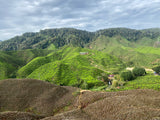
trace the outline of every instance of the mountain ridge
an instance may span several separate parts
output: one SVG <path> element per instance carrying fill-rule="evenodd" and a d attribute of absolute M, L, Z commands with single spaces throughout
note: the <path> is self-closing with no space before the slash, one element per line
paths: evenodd
<path fill-rule="evenodd" d="M 15 37 L 5 41 L 2 41 L 0 44 L 0 50 L 8 51 L 13 50 L 35 49 L 47 49 L 47 46 L 48 48 L 50 44 L 52 44 L 56 47 L 55 48 L 63 47 L 65 45 L 71 45 L 77 47 L 85 47 L 85 45 L 95 40 L 102 35 L 107 37 L 111 37 L 120 36 L 130 42 L 134 43 L 137 41 L 141 41 L 141 39 L 146 38 L 145 42 L 149 42 L 146 45 L 154 46 L 152 45 L 157 44 L 159 48 L 159 43 L 156 43 L 160 38 L 160 30 L 157 28 L 148 29 L 140 30 L 125 28 L 111 28 L 100 30 L 94 32 L 90 32 L 82 30 L 71 28 L 55 28 L 57 29 L 53 29 L 39 30 L 41 31 L 35 33 L 31 32 L 25 33 L 23 35 Z"/>

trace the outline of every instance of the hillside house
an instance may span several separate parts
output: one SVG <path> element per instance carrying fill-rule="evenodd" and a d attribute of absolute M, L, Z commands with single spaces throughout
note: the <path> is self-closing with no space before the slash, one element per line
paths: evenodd
<path fill-rule="evenodd" d="M 112 74 L 108 76 L 108 79 L 114 79 L 114 75 Z"/>
<path fill-rule="evenodd" d="M 80 52 L 80 55 L 88 55 L 88 52 Z"/>

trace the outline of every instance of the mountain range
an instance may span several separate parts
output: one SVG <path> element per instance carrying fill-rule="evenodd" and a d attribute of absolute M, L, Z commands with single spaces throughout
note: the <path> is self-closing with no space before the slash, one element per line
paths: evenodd
<path fill-rule="evenodd" d="M 134 47 L 138 45 L 147 46 L 159 47 L 159 45 L 160 29 L 157 28 L 153 29 L 137 30 L 125 28 L 113 28 L 101 30 L 99 30 L 95 32 L 91 32 L 70 28 L 62 28 L 58 29 L 51 29 L 41 30 L 40 32 L 34 33 L 24 33 L 23 35 L 12 38 L 1 43 L 0 44 L 0 50 L 6 50 L 4 51 L 15 50 L 34 49 L 44 49 L 48 48 L 53 43 L 56 49 L 65 45 L 71 45 L 80 47 L 84 47 L 88 44 L 92 43 L 92 42 L 102 38 L 104 39 L 108 39 L 108 42 L 112 42 L 111 38 L 115 38 L 114 39 L 119 41 L 119 43 L 125 46 L 127 46 Z"/>
<path fill-rule="evenodd" d="M 160 29 L 156 28 L 143 30 L 137 30 L 125 28 L 113 28 L 101 30 L 94 32 L 83 31 L 71 28 L 62 28 L 58 29 L 52 29 L 42 30 L 36 33 L 25 33 L 21 36 L 17 36 L 8 40 L 0 42 L 0 113 L 0 120 L 16 120 L 20 119 L 35 120 L 60 120 L 64 119 L 87 120 L 135 120 L 140 119 L 145 120 L 156 120 L 160 119 L 159 104 L 160 99 L 159 95 L 160 85 L 160 76 L 153 74 L 152 68 L 160 65 Z M 133 79 L 129 81 L 120 78 L 122 73 L 130 73 Z M 133 72 L 134 71 L 134 67 L 145 72 L 142 76 L 135 76 Z M 132 72 L 126 69 L 133 69 Z M 106 91 L 113 91 L 111 92 L 104 92 Z"/>
<path fill-rule="evenodd" d="M 95 86 L 99 86 L 104 85 L 104 82 L 99 79 L 102 79 L 109 74 L 122 72 L 127 67 L 131 67 L 138 66 L 147 68 L 151 68 L 156 65 L 160 65 L 160 44 L 159 40 L 160 36 L 160 29 L 157 28 L 153 29 L 137 30 L 125 28 L 114 28 L 99 30 L 95 32 L 91 32 L 69 28 L 61 28 L 59 29 L 50 29 L 42 30 L 36 33 L 25 33 L 21 36 L 17 36 L 8 40 L 0 42 L 0 79 L 15 78 L 32 78 L 46 81 L 60 85 L 66 85 L 79 87 L 84 88 L 91 88 Z"/>

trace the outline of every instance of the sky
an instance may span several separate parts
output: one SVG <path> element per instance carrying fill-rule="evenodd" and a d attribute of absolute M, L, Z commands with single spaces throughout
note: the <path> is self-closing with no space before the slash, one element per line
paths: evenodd
<path fill-rule="evenodd" d="M 0 0 L 0 40 L 6 40 L 15 36 L 20 35 L 26 32 L 37 32 L 41 30 L 53 28 L 75 28 L 83 30 L 91 31 L 95 31 L 101 29 L 121 27 L 136 29 L 156 28 L 160 28 L 160 0 Z"/>

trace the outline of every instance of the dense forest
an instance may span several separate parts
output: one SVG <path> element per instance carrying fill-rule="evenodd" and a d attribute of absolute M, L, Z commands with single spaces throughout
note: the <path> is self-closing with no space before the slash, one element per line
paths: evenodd
<path fill-rule="evenodd" d="M 51 29 L 41 30 L 40 32 L 34 33 L 24 33 L 23 35 L 19 36 L 17 36 L 8 40 L 4 41 L 0 43 L 0 50 L 6 50 L 4 51 L 15 50 L 34 49 L 43 49 L 48 48 L 52 43 L 56 49 L 65 45 L 71 45 L 75 47 L 84 47 L 89 43 L 96 40 L 98 37 L 103 36 L 110 37 L 121 36 L 122 38 L 127 40 L 131 42 L 136 42 L 143 41 L 142 43 L 146 42 L 146 39 L 150 41 L 151 44 L 150 45 L 158 46 L 159 48 L 159 41 L 160 33 L 160 29 L 155 29 L 137 30 L 125 28 L 113 28 L 101 30 L 95 32 L 91 32 L 79 30 L 71 28 L 62 28 L 58 29 Z"/>

